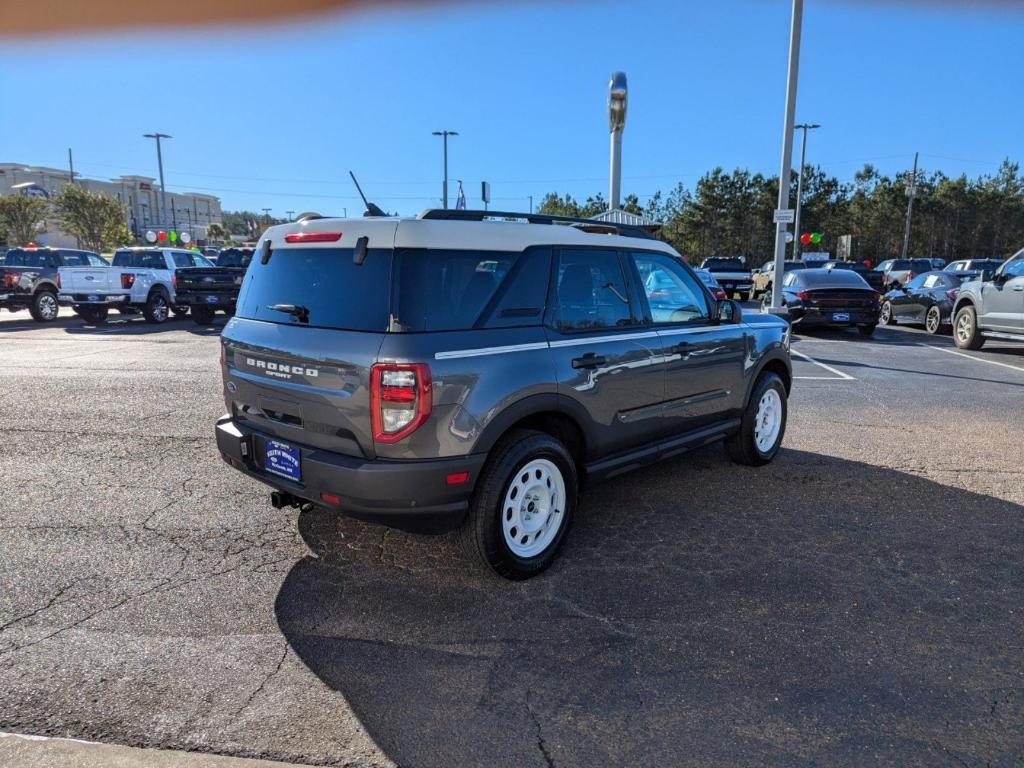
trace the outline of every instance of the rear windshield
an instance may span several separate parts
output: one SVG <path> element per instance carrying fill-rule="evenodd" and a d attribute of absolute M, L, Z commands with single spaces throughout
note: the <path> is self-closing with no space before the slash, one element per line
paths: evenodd
<path fill-rule="evenodd" d="M 744 270 L 743 262 L 738 258 L 713 257 L 705 260 L 701 266 L 704 269 L 733 269 Z"/>
<path fill-rule="evenodd" d="M 217 266 L 226 267 L 248 267 L 254 253 L 254 249 L 239 249 L 233 248 L 222 251 L 219 256 L 217 262 Z"/>
<path fill-rule="evenodd" d="M 860 274 L 863 274 L 869 271 L 867 267 L 863 263 L 857 262 L 830 262 L 829 266 L 834 269 L 842 269 L 854 271 Z"/>
<path fill-rule="evenodd" d="M 300 322 L 294 314 L 270 308 L 276 305 L 292 305 L 307 313 L 308 326 L 357 331 L 385 331 L 388 326 L 390 279 L 393 251 L 389 249 L 369 249 L 363 266 L 354 265 L 352 248 L 284 248 L 274 250 L 266 265 L 258 258 L 251 264 L 237 302 L 236 315 L 243 318 L 289 324 Z"/>
<path fill-rule="evenodd" d="M 33 251 L 28 251 L 13 249 L 7 253 L 4 263 L 11 266 L 45 266 L 45 252 Z"/>
<path fill-rule="evenodd" d="M 112 260 L 112 265 L 116 267 L 126 267 L 144 269 L 167 269 L 165 257 L 162 251 L 154 250 L 156 251 L 120 251 L 115 253 Z"/>
<path fill-rule="evenodd" d="M 816 288 L 868 288 L 869 286 L 861 276 L 852 270 L 844 270 L 806 269 L 799 272 L 796 276 L 797 281 L 807 287 Z"/>

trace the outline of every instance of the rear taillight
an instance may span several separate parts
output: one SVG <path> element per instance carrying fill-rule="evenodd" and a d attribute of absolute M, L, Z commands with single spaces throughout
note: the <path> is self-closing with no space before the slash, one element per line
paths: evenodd
<path fill-rule="evenodd" d="M 59 272 L 55 275 L 55 284 L 58 289 L 62 288 L 61 287 L 61 280 Z"/>
<path fill-rule="evenodd" d="M 906 279 L 906 282 L 913 280 L 915 276 L 913 272 L 908 272 Z"/>
<path fill-rule="evenodd" d="M 18 274 L 14 272 L 5 272 L 3 275 L 3 283 L 4 287 L 12 289 L 16 287 L 18 283 Z"/>
<path fill-rule="evenodd" d="M 122 273 L 120 277 L 122 289 L 130 289 L 133 287 L 136 277 L 136 275 L 132 273 Z"/>
<path fill-rule="evenodd" d="M 286 243 L 306 243 L 335 242 L 342 238 L 342 232 L 293 232 L 285 235 L 285 239 Z"/>
<path fill-rule="evenodd" d="M 955 288 L 946 291 L 947 297 L 951 300 L 955 300 L 958 296 L 959 292 L 959 288 Z"/>
<path fill-rule="evenodd" d="M 426 364 L 403 364 L 377 363 L 371 367 L 370 378 L 371 415 L 373 438 L 376 442 L 395 443 L 405 438 L 421 426 L 430 415 L 432 404 L 431 380 L 429 368 Z"/>
<path fill-rule="evenodd" d="M 177 290 L 177 277 L 176 273 L 171 275 L 171 279 L 172 289 Z"/>
<path fill-rule="evenodd" d="M 801 302 L 810 301 L 810 293 L 806 291 L 798 291 L 795 295 Z"/>

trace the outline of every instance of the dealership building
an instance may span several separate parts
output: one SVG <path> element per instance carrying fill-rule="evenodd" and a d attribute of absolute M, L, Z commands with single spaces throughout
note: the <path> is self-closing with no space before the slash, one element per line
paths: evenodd
<path fill-rule="evenodd" d="M 149 229 L 165 229 L 190 233 L 194 241 L 206 240 L 206 229 L 209 223 L 222 223 L 220 198 L 198 192 L 166 193 L 166 215 L 161 217 L 160 186 L 153 177 L 127 175 L 107 180 L 82 178 L 76 173 L 75 182 L 87 190 L 104 194 L 119 200 L 125 207 L 127 228 L 134 236 L 142 238 Z M 50 198 L 71 180 L 69 170 L 13 163 L 0 163 L 0 196 L 18 193 Z M 47 219 L 45 233 L 41 233 L 38 239 L 39 244 L 74 247 L 74 239 L 61 231 L 57 220 Z"/>

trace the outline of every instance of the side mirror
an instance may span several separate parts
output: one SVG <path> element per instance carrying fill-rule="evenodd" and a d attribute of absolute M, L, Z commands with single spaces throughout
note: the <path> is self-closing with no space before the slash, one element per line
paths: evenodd
<path fill-rule="evenodd" d="M 994 270 L 984 269 L 981 273 L 979 277 L 981 281 L 988 282 L 994 280 Z"/>
<path fill-rule="evenodd" d="M 742 308 L 738 301 L 727 299 L 717 303 L 717 317 L 720 324 L 732 324 L 739 323 L 742 318 Z"/>

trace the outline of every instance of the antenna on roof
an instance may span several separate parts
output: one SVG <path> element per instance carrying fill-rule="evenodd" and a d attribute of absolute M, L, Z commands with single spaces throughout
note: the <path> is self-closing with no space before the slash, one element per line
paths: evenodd
<path fill-rule="evenodd" d="M 375 204 L 368 201 L 361 188 L 353 172 L 350 169 L 349 173 L 363 201 L 366 208 L 364 215 L 373 217 L 378 216 L 386 216 L 388 215 Z"/>

